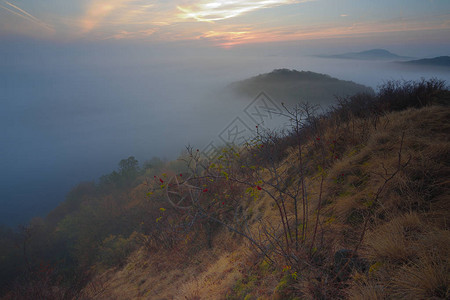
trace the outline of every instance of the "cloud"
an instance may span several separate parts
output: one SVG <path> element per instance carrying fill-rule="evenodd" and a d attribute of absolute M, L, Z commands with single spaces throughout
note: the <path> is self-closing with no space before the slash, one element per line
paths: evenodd
<path fill-rule="evenodd" d="M 82 30 L 82 33 L 88 33 L 90 32 L 102 23 L 102 21 L 115 11 L 121 8 L 126 7 L 126 3 L 131 1 L 127 0 L 104 0 L 100 1 L 95 1 L 91 2 L 89 6 L 87 7 L 85 15 L 81 18 L 80 22 Z"/>
<path fill-rule="evenodd" d="M 293 41 L 351 37 L 362 37 L 372 35 L 378 35 L 401 32 L 407 32 L 433 30 L 449 29 L 449 24 L 445 24 L 440 22 L 416 22 L 416 19 L 406 19 L 402 20 L 396 20 L 386 21 L 382 23 L 376 22 L 363 22 L 346 25 L 326 24 L 306 26 L 283 26 L 262 28 L 256 25 L 252 27 L 224 26 L 220 29 L 206 32 L 196 37 L 201 40 L 206 40 L 218 46 L 226 48 L 242 44 L 255 43 L 272 42 Z"/>
<path fill-rule="evenodd" d="M 19 17 L 35 24 L 49 31 L 54 31 L 54 29 L 49 25 L 37 18 L 32 15 L 26 11 L 15 5 L 7 1 L 3 1 L 3 2 L 6 6 L 0 4 L 0 7 Z"/>
<path fill-rule="evenodd" d="M 352 23 L 354 13 L 343 7 L 342 14 L 338 14 L 338 18 L 324 20 L 320 14 L 314 15 L 320 5 L 311 5 L 305 8 L 300 5 L 292 5 L 282 9 L 270 9 L 279 6 L 309 2 L 316 0 L 155 0 L 87 0 L 77 1 L 74 7 L 82 6 L 79 10 L 61 10 L 62 4 L 51 11 L 42 6 L 40 12 L 36 5 L 32 6 L 35 10 L 30 14 L 31 6 L 18 7 L 10 0 L 0 0 L 0 9 L 2 14 L 0 22 L 0 32 L 37 36 L 54 31 L 53 37 L 65 39 L 75 39 L 80 38 L 93 40 L 116 39 L 143 39 L 154 42 L 189 40 L 199 40 L 223 47 L 229 47 L 241 44 L 355 36 L 366 36 L 390 32 L 450 29 L 448 14 L 430 17 L 425 15 L 408 19 L 391 16 L 390 19 L 362 20 L 358 23 Z M 249 13 L 264 9 L 264 18 L 257 18 Z M 72 0 L 59 0 L 63 2 Z"/>
<path fill-rule="evenodd" d="M 134 39 L 145 38 L 152 35 L 157 32 L 160 28 L 153 28 L 144 30 L 136 31 L 129 31 L 123 30 L 110 36 L 105 38 L 105 40 L 110 39 Z"/>
<path fill-rule="evenodd" d="M 80 36 L 98 39 L 128 39 L 150 37 L 161 28 L 173 24 L 176 20 L 176 9 L 175 5 L 163 0 L 152 1 L 149 5 L 149 1 L 143 0 L 95 0 L 89 2 L 85 8 L 82 16 L 78 17 L 77 23 L 80 30 Z"/>
<path fill-rule="evenodd" d="M 212 22 L 236 17 L 246 13 L 260 9 L 273 7 L 283 5 L 297 3 L 307 1 L 283 0 L 255 0 L 251 1 L 227 0 L 216 0 L 212 1 L 195 1 L 195 4 L 187 6 L 176 6 L 182 13 L 178 15 L 184 19 L 194 19 L 203 22 Z"/>
<path fill-rule="evenodd" d="M 222 47 L 227 48 L 240 44 L 246 43 L 247 41 L 251 41 L 257 39 L 257 35 L 252 33 L 251 31 L 242 30 L 240 31 L 209 31 L 199 36 L 198 39 L 210 41 L 217 45 Z"/>

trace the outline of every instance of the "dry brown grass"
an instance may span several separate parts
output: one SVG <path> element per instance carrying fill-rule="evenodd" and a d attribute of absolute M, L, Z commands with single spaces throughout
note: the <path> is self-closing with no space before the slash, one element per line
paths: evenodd
<path fill-rule="evenodd" d="M 231 289 L 237 280 L 242 275 L 237 267 L 246 257 L 244 248 L 237 249 L 231 254 L 226 254 L 221 256 L 207 268 L 204 272 L 197 274 L 196 278 L 191 280 L 180 286 L 178 291 L 175 296 L 176 299 L 185 299 L 182 297 L 186 296 L 190 299 L 223 299 L 229 289 Z"/>
<path fill-rule="evenodd" d="M 450 245 L 448 226 L 448 218 L 450 210 L 449 176 L 450 175 L 449 162 L 450 145 L 448 133 L 449 125 L 448 121 L 450 109 L 442 107 L 430 107 L 418 110 L 412 109 L 394 114 L 388 115 L 391 121 L 386 129 L 387 134 L 397 133 L 402 129 L 405 133 L 405 150 L 412 158 L 407 168 L 391 182 L 383 197 L 378 214 L 374 220 L 363 247 L 363 254 L 370 259 L 372 266 L 368 274 L 361 274 L 362 280 L 355 280 L 349 294 L 352 299 L 449 299 Z M 375 150 L 373 154 L 387 168 L 392 167 L 392 159 L 380 157 L 380 154 L 389 150 L 391 141 L 380 145 L 383 136 L 378 135 L 375 143 L 369 147 Z"/>
<path fill-rule="evenodd" d="M 324 187 L 324 208 L 321 216 L 319 244 L 322 249 L 307 263 L 311 266 L 299 275 L 300 279 L 292 285 L 302 297 L 314 299 L 322 294 L 330 297 L 336 291 L 350 299 L 449 299 L 450 249 L 450 238 L 448 228 L 450 189 L 450 150 L 449 131 L 450 108 L 433 106 L 420 109 L 414 109 L 388 114 L 380 118 L 376 129 L 364 120 L 354 120 L 338 134 L 334 128 L 328 128 L 323 136 L 331 140 L 337 133 L 341 143 L 339 157 L 330 168 Z M 251 269 L 255 277 L 251 297 L 263 299 L 276 299 L 282 296 L 275 290 L 283 276 L 282 265 L 273 265 L 273 273 L 266 273 L 254 267 L 261 263 L 244 239 L 237 239 L 224 229 L 215 237 L 216 248 L 212 250 L 202 249 L 188 257 L 180 255 L 178 260 L 171 253 L 144 254 L 142 249 L 133 255 L 124 269 L 107 272 L 102 277 L 106 286 L 105 292 L 97 299 L 222 299 L 235 288 L 238 281 Z M 330 271 L 333 260 L 333 252 L 343 248 L 352 249 L 358 244 L 364 221 L 371 218 L 358 254 L 368 260 L 370 268 L 366 273 L 355 273 L 347 289 L 345 285 L 333 285 L 333 275 Z M 250 232 L 257 237 L 261 219 L 276 224 L 280 220 L 270 198 L 266 194 L 256 201 L 251 201 L 243 205 L 249 217 Z M 395 178 L 388 182 L 375 203 L 375 195 L 384 182 L 383 175 L 396 171 L 401 137 L 404 132 L 402 162 L 411 157 L 410 162 Z M 311 177 L 305 181 L 311 190 L 309 196 L 309 223 L 313 224 L 318 196 L 318 180 Z M 280 170 L 282 174 L 296 159 L 296 153 L 292 148 Z M 307 234 L 311 237 L 313 228 L 310 224 Z"/>
<path fill-rule="evenodd" d="M 353 300 L 383 300 L 388 298 L 387 295 L 386 287 L 384 284 L 374 280 L 370 281 L 363 277 L 360 279 L 357 278 L 358 276 L 355 275 L 356 278 L 354 279 L 353 283 L 348 295 L 348 299 Z"/>
<path fill-rule="evenodd" d="M 367 250 L 367 255 L 372 261 L 395 264 L 402 264 L 407 262 L 417 256 L 418 248 L 417 242 L 420 236 L 426 232 L 425 226 L 416 213 L 412 213 L 401 216 L 394 219 L 389 222 L 378 227 L 367 235 L 366 247 L 371 250 Z"/>
<path fill-rule="evenodd" d="M 428 253 L 420 257 L 418 261 L 401 267 L 393 277 L 392 281 L 389 287 L 392 292 L 392 296 L 401 299 L 448 299 L 450 296 L 450 271 L 448 259 L 432 253 Z"/>

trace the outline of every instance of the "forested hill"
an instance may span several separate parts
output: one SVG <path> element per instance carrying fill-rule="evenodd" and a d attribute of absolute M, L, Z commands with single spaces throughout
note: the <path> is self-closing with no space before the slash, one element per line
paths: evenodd
<path fill-rule="evenodd" d="M 314 104 L 328 104 L 332 103 L 336 100 L 336 96 L 341 97 L 350 96 L 359 93 L 364 93 L 373 94 L 374 92 L 371 88 L 351 81 L 346 81 L 335 78 L 328 75 L 307 71 L 301 71 L 285 69 L 276 69 L 274 71 L 230 84 L 228 88 L 238 96 L 245 97 L 253 97 L 263 90 L 279 102 L 292 104 L 307 100 Z"/>

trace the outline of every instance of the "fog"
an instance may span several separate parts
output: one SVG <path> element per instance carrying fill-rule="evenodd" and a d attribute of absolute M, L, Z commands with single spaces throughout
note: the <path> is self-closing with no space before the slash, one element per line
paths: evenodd
<path fill-rule="evenodd" d="M 317 58 L 315 54 L 332 54 L 383 47 L 398 54 L 420 57 L 445 55 L 446 46 L 433 48 L 433 53 L 427 52 L 425 47 L 417 47 L 415 52 L 408 46 L 390 45 L 348 45 L 319 41 L 264 45 L 244 46 L 227 49 L 179 43 L 154 46 L 109 42 L 66 44 L 27 40 L 9 40 L 0 47 L 0 206 L 0 222 L 13 226 L 27 221 L 34 216 L 43 216 L 63 200 L 66 193 L 80 181 L 93 180 L 115 169 L 119 160 L 134 155 L 141 163 L 155 156 L 174 160 L 188 143 L 202 149 L 219 134 L 253 99 L 233 99 L 223 90 L 229 83 L 280 68 L 305 70 L 328 74 L 339 79 L 350 80 L 375 88 L 384 81 L 392 79 L 415 79 L 435 77 L 449 81 L 450 72 L 443 70 L 429 70 L 410 68 L 387 62 L 372 62 Z"/>

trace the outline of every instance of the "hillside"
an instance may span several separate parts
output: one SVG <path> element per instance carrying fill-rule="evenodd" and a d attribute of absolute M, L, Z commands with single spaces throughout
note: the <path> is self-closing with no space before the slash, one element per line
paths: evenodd
<path fill-rule="evenodd" d="M 304 164 L 306 186 L 309 190 L 308 217 L 311 226 L 305 230 L 306 241 L 296 250 L 290 249 L 298 259 L 287 257 L 288 247 L 283 245 L 283 230 L 273 228 L 268 224 L 280 224 L 280 216 L 275 199 L 267 194 L 278 188 L 269 172 L 261 171 L 252 192 L 264 191 L 240 204 L 249 227 L 248 234 L 261 238 L 260 243 L 270 245 L 270 257 L 277 262 L 273 263 L 245 239 L 239 239 L 224 229 L 218 231 L 213 241 L 214 249 L 190 253 L 187 257 L 174 259 L 179 254 L 180 248 L 148 255 L 141 251 L 134 254 L 124 268 L 116 272 L 105 273 L 96 279 L 104 289 L 98 294 L 105 299 L 228 299 L 293 299 L 297 297 L 308 299 L 334 299 L 338 298 L 367 299 L 398 297 L 403 299 L 424 298 L 446 299 L 449 295 L 449 250 L 450 235 L 445 221 L 448 215 L 449 142 L 448 138 L 450 107 L 436 105 L 422 108 L 411 108 L 397 112 L 391 112 L 378 119 L 375 126 L 361 106 L 355 111 L 367 117 L 350 119 L 337 132 L 332 120 L 321 119 L 321 136 L 314 134 L 304 146 L 305 156 L 314 162 Z M 296 169 L 299 165 L 296 150 L 289 145 L 281 145 L 276 151 L 286 147 L 286 156 L 278 159 L 276 168 L 284 182 L 280 190 L 284 193 L 286 188 L 295 190 Z M 339 259 L 337 254 L 356 251 L 361 258 Z M 348 260 L 352 267 L 340 274 L 338 270 Z M 293 202 L 285 201 L 286 209 L 294 212 Z M 316 215 L 319 215 L 318 232 L 314 242 Z M 344 109 L 356 108 L 356 102 L 348 102 Z M 266 136 L 262 145 L 270 147 L 271 138 Z M 266 160 L 276 146 L 261 156 Z M 240 180 L 228 170 L 229 180 Z M 326 150 L 325 159 L 316 152 Z M 322 162 L 326 164 L 326 171 L 320 171 Z M 328 159 L 328 151 L 332 151 L 333 157 Z"/>
<path fill-rule="evenodd" d="M 430 66 L 435 67 L 450 68 L 450 56 L 442 56 L 438 57 L 425 59 L 413 60 L 401 62 L 402 64 L 414 66 Z"/>
<path fill-rule="evenodd" d="M 13 271 L 22 272 L 15 284 L 3 285 L 4 299 L 347 299 L 448 299 L 450 295 L 450 234 L 448 225 L 450 188 L 450 139 L 450 92 L 441 80 L 416 82 L 387 82 L 375 95 L 361 94 L 341 99 L 326 115 L 316 115 L 312 106 L 301 104 L 286 111 L 294 122 L 288 133 L 261 132 L 249 143 L 238 148 L 222 148 L 222 155 L 213 161 L 204 160 L 195 148 L 188 148 L 178 161 L 164 162 L 155 158 L 140 167 L 133 157 L 120 161 L 118 170 L 102 177 L 98 183 L 82 183 L 69 194 L 66 201 L 45 219 L 35 219 L 19 236 L 2 231 L 2 245 L 20 244 L 26 258 L 21 271 L 10 266 L 18 259 L 10 248 L 2 247 L 1 267 L 3 281 Z"/>
<path fill-rule="evenodd" d="M 373 50 L 369 50 L 360 52 L 354 52 L 334 55 L 324 56 L 320 56 L 322 57 L 342 59 L 366 60 L 402 60 L 410 58 L 408 57 L 400 56 L 389 51 L 384 49 L 371 49 Z"/>
<path fill-rule="evenodd" d="M 349 81 L 339 80 L 328 75 L 316 73 L 308 71 L 300 71 L 284 69 L 278 69 L 268 73 L 259 75 L 254 77 L 230 84 L 227 88 L 238 96 L 252 98 L 262 91 L 266 92 L 272 97 L 278 101 L 290 104 L 295 104 L 307 100 L 314 104 L 329 104 L 335 102 L 336 96 L 343 97 L 353 95 L 357 93 L 374 93 L 371 88 Z"/>

